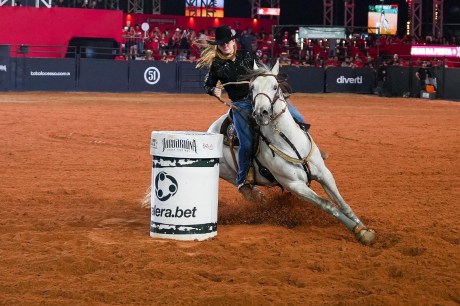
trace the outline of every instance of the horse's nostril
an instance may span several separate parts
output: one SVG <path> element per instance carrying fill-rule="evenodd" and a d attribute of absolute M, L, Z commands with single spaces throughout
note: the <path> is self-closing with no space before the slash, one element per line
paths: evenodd
<path fill-rule="evenodd" d="M 264 116 L 268 115 L 268 111 L 266 110 L 265 109 L 262 113 Z"/>
<path fill-rule="evenodd" d="M 257 112 L 253 111 L 252 116 L 255 117 L 256 117 L 256 113 Z"/>

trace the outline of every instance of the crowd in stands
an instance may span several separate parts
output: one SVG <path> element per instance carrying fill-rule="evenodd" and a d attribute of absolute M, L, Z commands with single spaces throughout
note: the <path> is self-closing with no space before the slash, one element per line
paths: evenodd
<path fill-rule="evenodd" d="M 272 57 L 279 58 L 281 66 L 312 67 L 347 67 L 358 68 L 365 67 L 376 68 L 384 58 L 389 65 L 397 65 L 402 66 L 419 65 L 425 59 L 399 55 L 394 52 L 394 46 L 407 47 L 411 45 L 435 44 L 446 45 L 460 45 L 460 38 L 454 37 L 450 40 L 427 37 L 419 40 L 406 36 L 400 38 L 396 36 L 356 34 L 342 40 L 330 39 L 307 39 L 299 40 L 296 32 L 292 33 L 288 31 L 280 32 L 274 37 L 263 30 L 256 33 L 250 27 L 238 33 L 237 43 L 241 49 L 248 49 L 257 53 L 263 62 L 268 62 Z M 156 26 L 145 32 L 141 29 L 140 25 L 131 26 L 129 20 L 123 30 L 123 52 L 117 59 L 153 60 L 170 61 L 184 61 L 195 62 L 200 56 L 201 51 L 207 46 L 207 42 L 214 39 L 214 28 L 199 30 L 178 28 L 161 30 Z M 445 58 L 432 58 L 428 61 L 431 66 L 458 67 L 460 62 L 452 62 Z"/>

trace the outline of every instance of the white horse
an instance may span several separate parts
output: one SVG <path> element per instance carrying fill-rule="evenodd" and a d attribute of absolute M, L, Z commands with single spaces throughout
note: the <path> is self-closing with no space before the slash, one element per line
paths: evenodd
<path fill-rule="evenodd" d="M 364 225 L 341 196 L 335 182 L 333 175 L 326 166 L 318 148 L 309 134 L 299 127 L 287 109 L 287 103 L 280 88 L 277 77 L 279 70 L 278 61 L 271 70 L 265 66 L 260 67 L 254 64 L 254 72 L 250 74 L 251 80 L 249 84 L 252 93 L 254 110 L 253 115 L 260 130 L 260 147 L 254 158 L 258 161 L 254 163 L 256 184 L 265 186 L 280 185 L 300 198 L 317 206 L 342 222 L 355 236 L 358 241 L 366 245 L 370 244 L 375 238 L 375 232 Z M 237 170 L 235 163 L 237 149 L 224 145 L 223 156 L 220 160 L 220 177 L 235 185 Z M 311 179 L 319 182 L 331 200 L 324 199 L 316 194 L 309 186 Z M 227 117 L 227 113 L 213 123 L 207 132 L 220 133 L 222 125 Z M 260 169 L 267 170 L 272 174 L 271 180 L 260 174 Z M 258 193 L 253 196 L 258 197 Z"/>

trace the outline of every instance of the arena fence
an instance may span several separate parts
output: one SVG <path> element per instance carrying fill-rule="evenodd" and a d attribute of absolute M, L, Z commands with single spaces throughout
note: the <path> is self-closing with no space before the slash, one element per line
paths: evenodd
<path fill-rule="evenodd" d="M 115 92 L 158 92 L 181 93 L 204 93 L 203 82 L 206 74 L 206 70 L 195 68 L 195 63 L 185 62 L 172 62 L 137 60 L 124 60 L 84 58 L 77 56 L 70 58 L 44 58 L 14 57 L 0 53 L 0 91 L 80 91 Z M 281 68 L 281 73 L 286 74 L 291 85 L 295 92 L 312 93 L 329 93 L 333 92 L 356 93 L 373 93 L 377 82 L 377 72 L 370 68 L 334 68 L 298 67 L 288 66 Z M 418 96 L 418 82 L 415 76 L 418 67 L 389 66 L 386 89 L 389 96 Z M 460 100 L 460 69 L 439 67 L 431 69 L 433 75 L 437 80 L 437 98 Z"/>

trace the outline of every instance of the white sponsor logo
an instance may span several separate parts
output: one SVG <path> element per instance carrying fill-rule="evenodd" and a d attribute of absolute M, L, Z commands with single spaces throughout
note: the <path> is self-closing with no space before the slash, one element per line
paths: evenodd
<path fill-rule="evenodd" d="M 165 150 L 169 150 L 176 151 L 174 150 L 183 151 L 193 152 L 197 153 L 197 145 L 196 140 L 180 139 L 163 139 L 162 144 L 163 142 L 163 153 Z"/>
<path fill-rule="evenodd" d="M 35 71 L 30 71 L 30 75 L 33 76 L 69 76 L 71 75 L 70 72 L 53 72 Z"/>
<path fill-rule="evenodd" d="M 0 71 L 8 72 L 7 71 L 7 66 L 5 65 L 0 65 Z"/>
<path fill-rule="evenodd" d="M 213 144 L 203 143 L 202 145 L 203 149 L 206 149 L 211 151 L 215 149 L 214 148 Z"/>
<path fill-rule="evenodd" d="M 411 55 L 424 56 L 437 56 L 456 57 L 460 57 L 460 47 L 450 46 L 414 46 L 412 47 L 411 48 Z"/>
<path fill-rule="evenodd" d="M 347 78 L 344 76 L 339 76 L 341 77 L 337 78 L 337 83 L 340 84 L 361 84 L 364 82 L 362 81 L 363 77 L 361 76 L 359 76 L 355 78 Z"/>
<path fill-rule="evenodd" d="M 151 85 L 153 85 L 159 82 L 160 78 L 160 71 L 155 67 L 149 67 L 145 70 L 144 74 L 144 78 L 147 83 Z"/>

